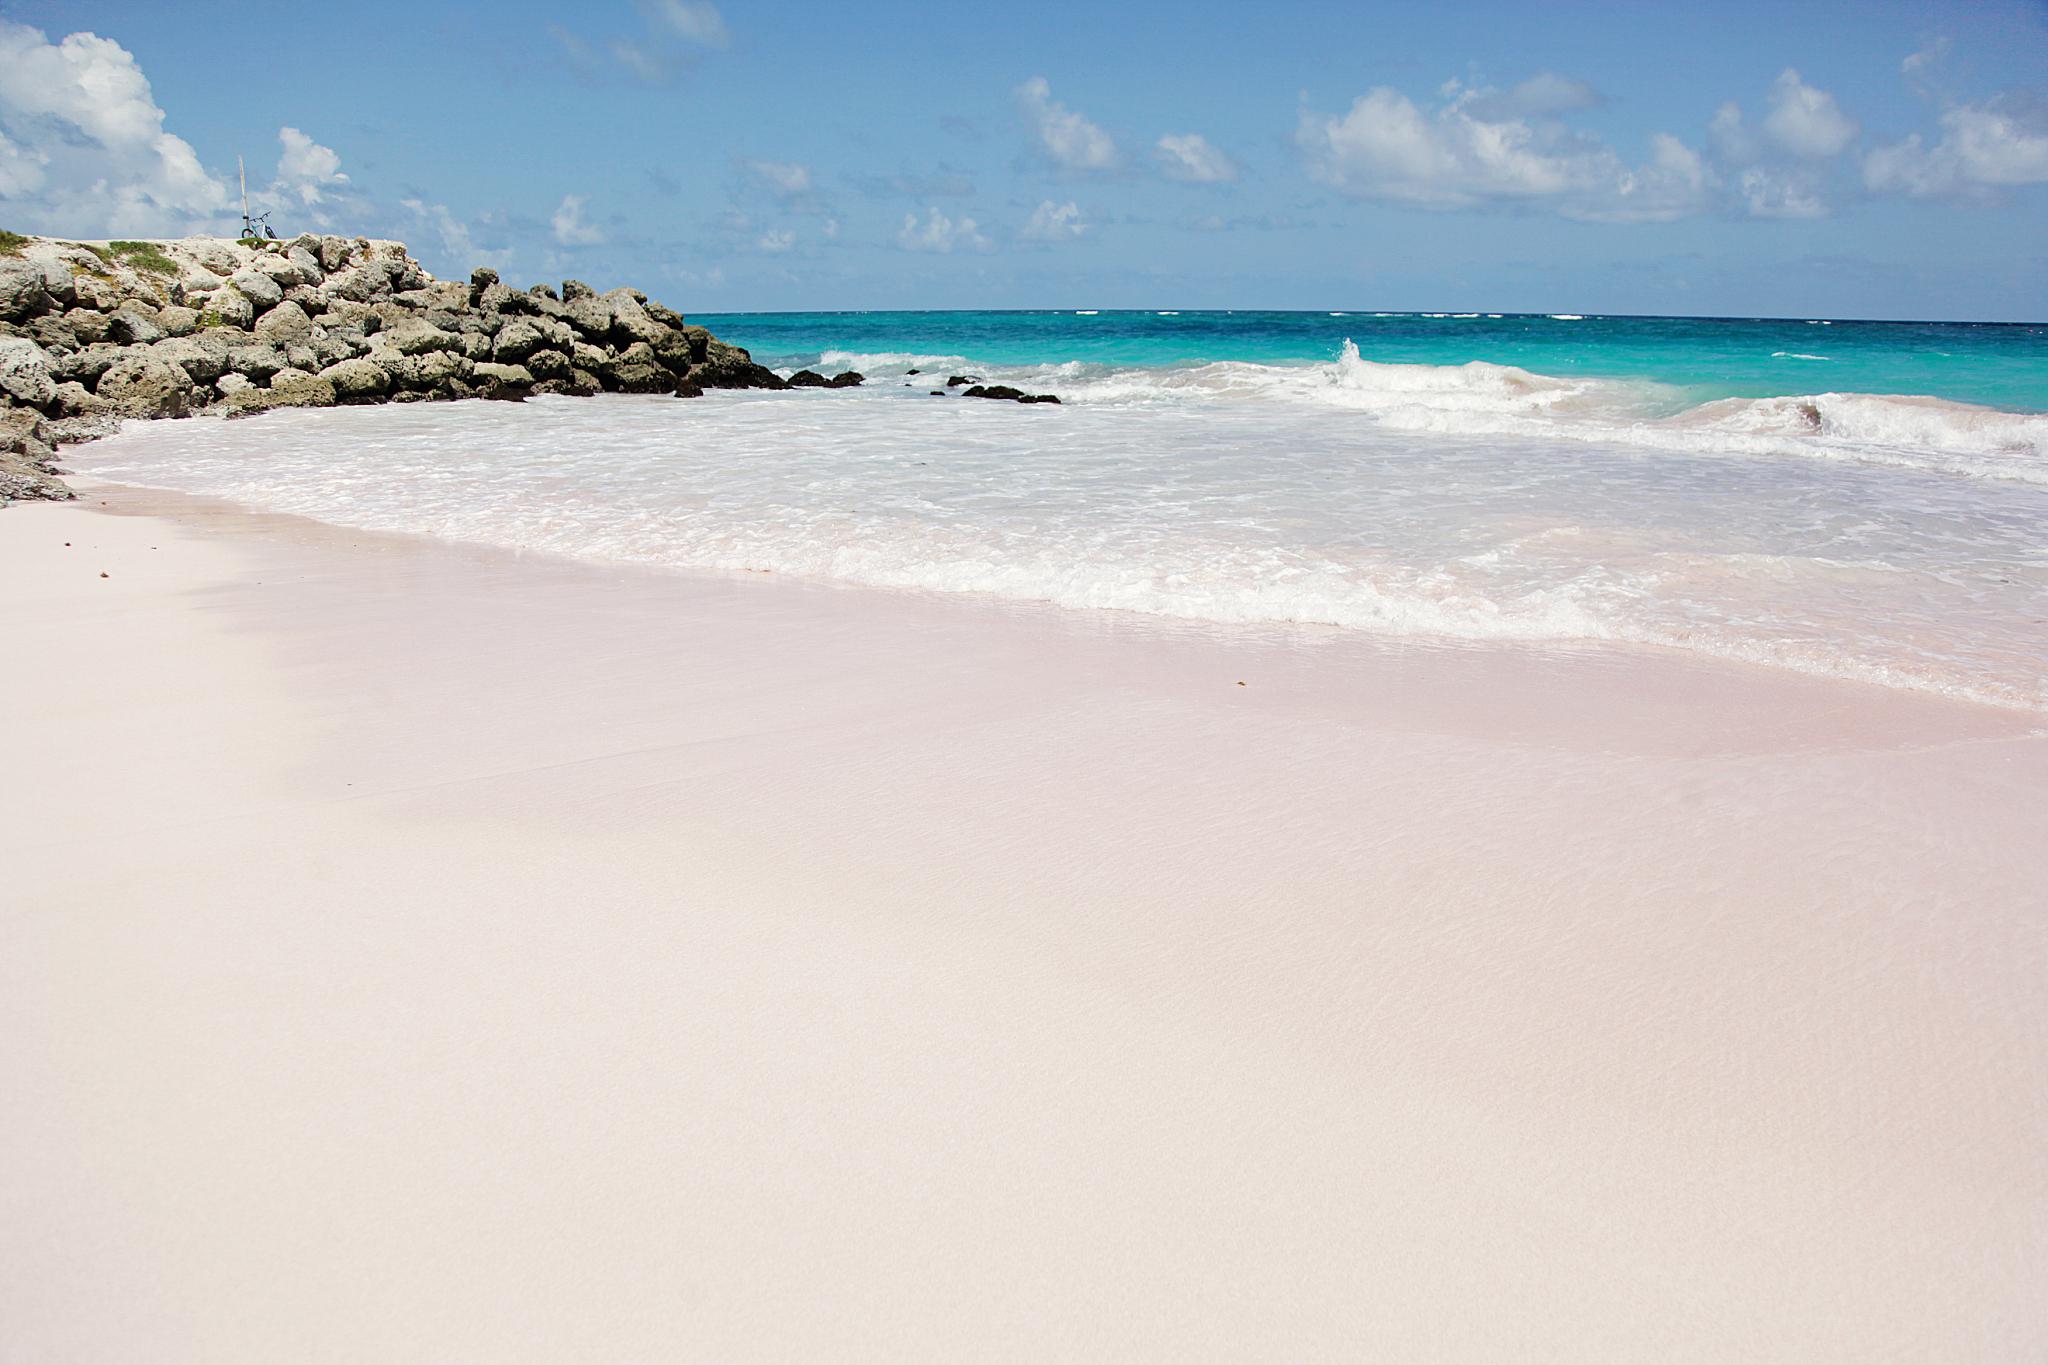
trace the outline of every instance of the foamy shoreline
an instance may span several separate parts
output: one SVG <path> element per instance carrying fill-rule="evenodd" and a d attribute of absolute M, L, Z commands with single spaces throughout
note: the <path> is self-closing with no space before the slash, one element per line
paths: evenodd
<path fill-rule="evenodd" d="M 0 1319 L 26 1358 L 789 1358 L 2008 1359 L 2048 1337 L 2048 1181 L 2047 813 L 2048 745 L 2036 717 L 1643 650 L 1404 645 L 1341 632 L 1238 634 L 1128 617 L 595 565 L 334 528 L 163 494 L 101 486 L 77 504 L 0 513 L 0 592 L 22 668 L 0 805 L 18 832 L 0 924 L 0 1065 L 14 1116 L 0 1131 Z"/>

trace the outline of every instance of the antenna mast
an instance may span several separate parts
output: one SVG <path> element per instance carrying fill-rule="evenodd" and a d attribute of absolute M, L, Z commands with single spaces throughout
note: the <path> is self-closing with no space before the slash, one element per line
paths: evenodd
<path fill-rule="evenodd" d="M 242 156 L 238 154 L 237 162 L 243 212 L 244 230 L 247 231 L 250 223 L 245 169 Z"/>

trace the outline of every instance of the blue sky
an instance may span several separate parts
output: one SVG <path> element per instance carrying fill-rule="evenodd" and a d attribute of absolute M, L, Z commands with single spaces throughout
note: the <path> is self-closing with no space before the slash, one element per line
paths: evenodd
<path fill-rule="evenodd" d="M 512 278 L 634 283 L 687 310 L 1055 306 L 1360 308 L 2048 319 L 2048 4 L 1628 4 L 1624 5 L 1050 4 L 992 9 L 711 3 L 221 5 L 0 2 L 0 226 L 81 236 L 152 235 L 229 226 L 236 154 L 282 231 L 319 228 L 404 238 L 439 273 L 488 261 Z"/>

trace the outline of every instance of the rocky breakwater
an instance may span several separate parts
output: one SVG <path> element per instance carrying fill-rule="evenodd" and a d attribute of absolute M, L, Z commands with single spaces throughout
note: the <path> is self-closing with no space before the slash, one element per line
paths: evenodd
<path fill-rule="evenodd" d="M 123 419 L 253 415 L 280 408 L 344 404 L 613 393 L 695 396 L 710 388 L 784 388 L 786 381 L 636 289 L 595 290 L 577 280 L 514 290 L 485 268 L 465 282 L 435 280 L 397 242 L 310 235 L 263 243 L 212 238 L 94 243 L 0 234 L 0 498 L 69 498 L 55 462 L 58 447 L 109 433 Z"/>

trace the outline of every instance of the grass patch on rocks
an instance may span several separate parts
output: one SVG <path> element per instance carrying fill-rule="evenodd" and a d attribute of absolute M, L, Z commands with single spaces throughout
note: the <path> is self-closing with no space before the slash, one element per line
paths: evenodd
<path fill-rule="evenodd" d="M 9 255 L 18 255 L 22 249 L 30 240 L 27 236 L 7 230 L 0 230 L 0 254 Z"/>
<path fill-rule="evenodd" d="M 109 249 L 115 257 L 135 268 L 146 272 L 165 275 L 176 275 L 180 273 L 180 266 L 163 252 L 157 243 L 129 240 L 116 240 L 109 243 Z"/>

